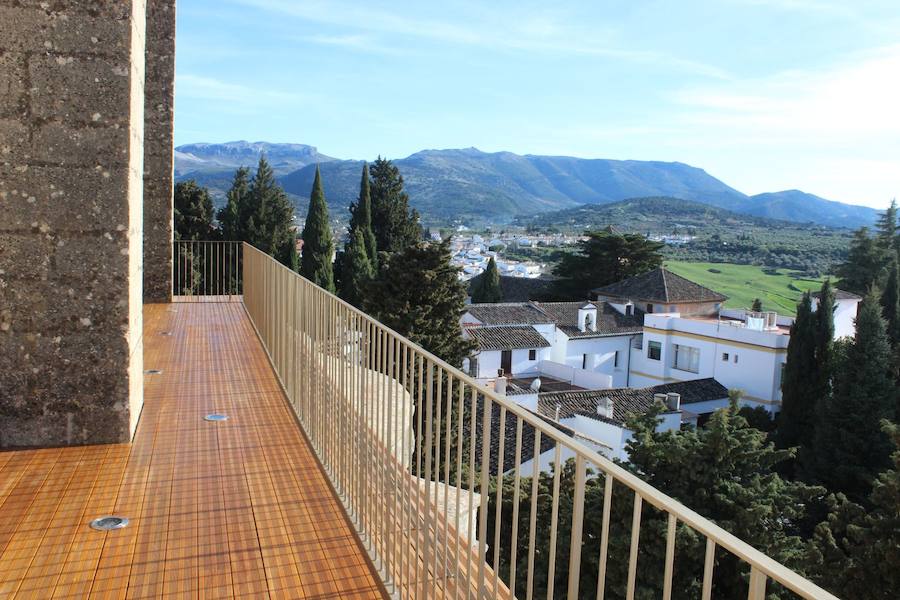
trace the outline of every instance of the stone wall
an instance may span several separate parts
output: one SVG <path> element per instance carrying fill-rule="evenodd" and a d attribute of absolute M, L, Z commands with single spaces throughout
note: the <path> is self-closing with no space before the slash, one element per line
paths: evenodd
<path fill-rule="evenodd" d="M 130 441 L 142 404 L 142 191 L 143 184 L 145 0 L 90 2 L 74 0 L 0 0 L 0 447 L 41 446 Z"/>
<path fill-rule="evenodd" d="M 173 145 L 175 50 L 175 0 L 152 0 L 147 7 L 147 22 L 144 174 L 144 302 L 169 302 L 172 296 L 173 224 L 173 171 L 174 149 Z"/>

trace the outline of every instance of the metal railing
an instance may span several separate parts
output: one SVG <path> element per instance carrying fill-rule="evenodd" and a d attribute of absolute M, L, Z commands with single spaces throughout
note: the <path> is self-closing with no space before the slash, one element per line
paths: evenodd
<path fill-rule="evenodd" d="M 556 428 L 553 423 L 477 384 L 472 378 L 250 246 L 244 246 L 244 304 L 300 422 L 389 589 L 400 598 L 602 598 L 742 597 L 759 600 L 777 588 L 807 599 L 834 600 L 830 594 Z"/>
<path fill-rule="evenodd" d="M 241 242 L 229 241 L 189 241 L 179 240 L 174 242 L 172 282 L 174 301 L 240 301 L 243 287 L 243 246 Z"/>

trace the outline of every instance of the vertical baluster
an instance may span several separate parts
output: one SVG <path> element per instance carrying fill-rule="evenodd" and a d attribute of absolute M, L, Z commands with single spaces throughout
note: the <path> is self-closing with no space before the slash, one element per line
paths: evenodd
<path fill-rule="evenodd" d="M 479 544 L 477 584 L 480 597 L 487 597 L 485 582 L 486 545 L 489 473 L 491 454 L 491 437 L 492 401 L 488 396 L 484 396 L 483 407 L 483 416 L 481 456 L 481 479 L 479 490 L 481 497 L 481 506 L 479 512 Z"/>
<path fill-rule="evenodd" d="M 601 542 L 598 572 L 597 599 L 603 600 L 605 595 L 605 581 L 607 568 L 610 516 L 614 478 L 610 473 L 606 473 L 604 485 L 604 497 L 601 532 Z"/>
<path fill-rule="evenodd" d="M 641 525 L 642 497 L 635 491 L 632 525 L 630 548 L 628 576 L 626 594 L 626 600 L 633 600 L 635 592 L 637 561 L 638 557 L 640 531 Z"/>
<path fill-rule="evenodd" d="M 675 546 L 676 538 L 676 529 L 677 519 L 673 514 L 668 513 L 666 553 L 664 573 L 664 581 L 663 600 L 671 600 L 674 563 Z"/>
<path fill-rule="evenodd" d="M 557 442 L 555 446 L 554 461 L 553 490 L 552 494 L 551 517 L 551 526 L 550 547 L 548 563 L 548 583 L 547 596 L 548 600 L 552 600 L 554 596 L 555 570 L 557 539 L 559 497 L 561 462 L 561 445 Z"/>
<path fill-rule="evenodd" d="M 468 483 L 469 501 L 469 509 L 467 517 L 466 553 L 466 581 L 467 599 L 471 597 L 473 589 L 472 572 L 473 565 L 472 554 L 474 546 L 474 522 L 473 509 L 475 485 L 476 456 L 476 421 L 478 390 L 476 386 L 471 386 L 469 434 L 469 479 Z M 476 557 L 477 562 L 481 562 L 481 557 Z"/>
<path fill-rule="evenodd" d="M 766 574 L 759 570 L 756 565 L 752 565 L 751 569 L 748 593 L 748 600 L 764 600 L 767 582 L 767 578 Z"/>
<path fill-rule="evenodd" d="M 512 522 L 511 540 L 510 557 L 510 572 L 509 581 L 510 597 L 515 599 L 516 579 L 519 509 L 520 497 L 521 475 L 521 455 L 523 428 L 523 421 L 521 417 L 516 417 L 516 435 L 514 461 L 515 465 Z"/>
<path fill-rule="evenodd" d="M 444 460 L 444 476 L 443 480 L 444 502 L 443 514 L 444 534 L 444 538 L 442 546 L 443 558 L 443 564 L 442 569 L 445 587 L 444 588 L 445 594 L 449 568 L 448 561 L 450 549 L 450 534 L 449 501 L 451 446 L 451 429 L 453 398 L 453 375 L 448 372 L 444 372 L 447 379 L 446 390 L 447 405 L 445 418 L 446 422 L 444 442 L 445 451 Z"/>
<path fill-rule="evenodd" d="M 494 539 L 493 543 L 494 547 L 493 568 L 493 592 L 496 596 L 498 588 L 499 582 L 500 537 L 502 510 L 503 473 L 505 468 L 505 443 L 507 419 L 507 411 L 505 407 L 501 406 L 499 417 L 496 485 L 495 506 Z"/>
<path fill-rule="evenodd" d="M 576 600 L 578 597 L 580 577 L 581 553 L 585 496 L 586 474 L 585 459 L 579 454 L 576 459 L 575 468 L 575 486 L 573 494 L 573 504 L 571 530 L 571 541 L 569 554 L 570 558 L 569 563 L 568 600 Z"/>
<path fill-rule="evenodd" d="M 715 551 L 716 547 L 715 541 L 711 538 L 707 538 L 704 566 L 704 572 L 702 590 L 702 600 L 710 600 L 712 592 L 712 586 L 714 570 Z"/>
<path fill-rule="evenodd" d="M 455 595 L 458 599 L 461 592 L 462 585 L 460 577 L 461 573 L 461 540 L 463 533 L 460 529 L 459 513 L 461 505 L 462 473 L 462 462 L 464 438 L 464 422 L 465 414 L 464 409 L 465 385 L 463 381 L 459 380 L 457 386 L 457 443 L 456 466 L 456 489 L 455 493 L 456 519 L 454 523 L 455 534 L 455 561 Z M 468 512 L 471 512 L 471 506 L 469 506 Z"/>
<path fill-rule="evenodd" d="M 532 600 L 533 596 L 533 586 L 535 551 L 536 519 L 537 513 L 537 501 L 539 486 L 541 446 L 541 431 L 534 428 L 534 450 L 532 460 L 533 464 L 532 475 L 531 501 L 529 519 L 528 566 L 526 576 L 526 600 Z"/>
<path fill-rule="evenodd" d="M 434 369 L 431 361 L 427 359 L 427 371 L 426 406 L 425 421 L 425 476 L 424 480 L 425 494 L 424 502 L 425 520 L 423 533 L 424 539 L 424 549 L 423 572 L 419 580 L 423 583 L 425 599 L 429 598 L 429 583 L 428 572 L 431 556 L 432 518 L 431 498 L 433 434 L 433 403 Z"/>
<path fill-rule="evenodd" d="M 435 542 L 432 568 L 434 585 L 438 585 L 439 576 L 438 559 L 444 550 L 439 531 L 441 527 L 439 510 L 441 469 L 442 416 L 443 394 L 443 368 L 437 367 L 435 403 L 436 412 L 435 419 L 434 478 L 433 476 L 434 485 L 433 506 L 429 505 L 428 510 L 434 510 L 435 515 L 434 530 L 433 534 Z"/>

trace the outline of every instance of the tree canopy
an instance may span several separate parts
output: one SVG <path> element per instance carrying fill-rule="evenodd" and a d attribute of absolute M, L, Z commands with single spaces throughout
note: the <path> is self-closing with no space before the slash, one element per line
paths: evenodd
<path fill-rule="evenodd" d="M 302 235 L 303 244 L 300 262 L 300 273 L 315 284 L 330 292 L 335 292 L 332 260 L 334 251 L 334 246 L 326 201 L 319 171 L 317 166 L 313 185 L 310 196 L 310 202 L 306 220 Z"/>
<path fill-rule="evenodd" d="M 370 189 L 372 209 L 372 226 L 378 252 L 397 252 L 423 239 L 418 212 L 409 208 L 409 198 L 403 187 L 403 178 L 398 169 L 392 162 L 379 156 L 370 169 Z"/>
<path fill-rule="evenodd" d="M 196 241 L 213 239 L 214 234 L 213 219 L 213 204 L 207 188 L 200 186 L 193 179 L 176 183 L 174 190 L 174 213 L 175 239 Z"/>
<path fill-rule="evenodd" d="M 497 303 L 503 301 L 503 293 L 501 288 L 499 271 L 494 257 L 491 257 L 485 270 L 482 274 L 478 275 L 473 283 L 472 298 L 472 303 Z"/>
<path fill-rule="evenodd" d="M 557 286 L 559 295 L 573 299 L 583 299 L 588 297 L 591 289 L 619 281 L 651 270 L 660 266 L 662 262 L 660 251 L 664 243 L 651 241 L 639 234 L 620 234 L 609 231 L 585 231 L 586 240 L 579 240 L 576 253 L 564 255 L 554 272 L 560 279 Z"/>

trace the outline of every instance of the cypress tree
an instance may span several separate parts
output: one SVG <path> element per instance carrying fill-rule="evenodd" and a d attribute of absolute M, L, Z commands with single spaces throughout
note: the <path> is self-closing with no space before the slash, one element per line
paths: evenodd
<path fill-rule="evenodd" d="M 379 156 L 371 168 L 370 188 L 372 209 L 372 226 L 378 252 L 398 252 L 421 241 L 423 237 L 418 212 L 409 208 L 409 198 L 403 187 L 403 178 L 398 169 L 392 162 Z"/>
<path fill-rule="evenodd" d="M 877 294 L 873 291 L 865 297 L 859 306 L 854 340 L 849 346 L 839 372 L 834 395 L 820 404 L 814 441 L 813 455 L 816 461 L 815 477 L 831 491 L 846 493 L 847 497 L 856 502 L 864 501 L 877 474 L 888 467 L 891 447 L 888 437 L 882 430 L 881 421 L 895 419 L 897 403 L 897 390 L 894 374 L 893 358 Z"/>
<path fill-rule="evenodd" d="M 756 312 L 760 312 L 764 309 L 763 308 L 762 302 L 760 298 L 755 298 L 752 303 L 751 310 L 751 311 Z"/>
<path fill-rule="evenodd" d="M 818 398 L 814 395 L 818 385 L 816 360 L 815 356 L 817 341 L 816 319 L 812 312 L 810 294 L 806 292 L 797 307 L 797 315 L 791 327 L 786 362 L 783 373 L 782 390 L 782 406 L 778 418 L 778 427 L 776 438 L 779 447 L 809 446 L 813 438 L 815 408 Z"/>
<path fill-rule="evenodd" d="M 898 208 L 896 199 L 894 199 L 884 213 L 881 214 L 876 225 L 877 235 L 881 246 L 886 250 L 892 251 L 895 253 L 900 253 L 900 228 L 898 228 Z"/>
<path fill-rule="evenodd" d="M 217 218 L 220 223 L 223 239 L 227 241 L 248 241 L 245 230 L 247 220 L 250 216 L 246 212 L 248 207 L 247 196 L 249 185 L 249 169 L 240 166 L 236 171 L 230 188 L 226 196 L 226 204 L 217 212 Z"/>
<path fill-rule="evenodd" d="M 885 289 L 881 299 L 884 315 L 887 322 L 887 327 L 888 335 L 895 350 L 900 350 L 900 262 L 896 259 L 891 262 Z"/>
<path fill-rule="evenodd" d="M 302 233 L 303 245 L 300 266 L 300 273 L 315 284 L 330 292 L 335 292 L 333 275 L 332 256 L 334 249 L 328 215 L 328 211 L 319 170 L 317 166 L 310 198 L 310 203 L 305 225 Z"/>
<path fill-rule="evenodd" d="M 494 257 L 491 257 L 485 271 L 477 277 L 472 294 L 472 302 L 477 303 L 495 303 L 503 301 L 503 295 L 500 283 L 500 275 Z"/>
<path fill-rule="evenodd" d="M 837 267 L 836 271 L 841 280 L 837 283 L 839 288 L 861 295 L 866 295 L 871 287 L 880 283 L 884 271 L 885 259 L 885 251 L 874 238 L 870 236 L 868 228 L 864 227 L 855 231 L 846 262 Z"/>
<path fill-rule="evenodd" d="M 368 165 L 364 163 L 361 177 L 360 190 L 357 202 L 350 205 L 350 230 L 360 230 L 364 243 L 367 256 L 372 265 L 377 269 L 377 248 L 375 236 L 372 227 L 372 212 L 369 173 Z"/>
<path fill-rule="evenodd" d="M 349 243 L 341 258 L 342 262 L 341 269 L 342 276 L 340 297 L 356 307 L 361 307 L 366 296 L 365 292 L 375 274 L 375 270 L 368 256 L 362 228 L 351 229 Z"/>

